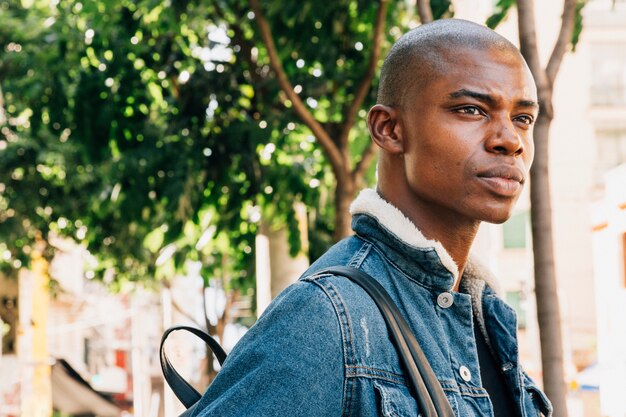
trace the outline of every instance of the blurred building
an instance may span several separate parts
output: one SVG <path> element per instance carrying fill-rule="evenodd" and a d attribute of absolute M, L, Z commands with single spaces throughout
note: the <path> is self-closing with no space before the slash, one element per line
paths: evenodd
<path fill-rule="evenodd" d="M 626 162 L 605 174 L 606 192 L 604 198 L 596 203 L 594 212 L 593 257 L 595 270 L 596 296 L 598 316 L 598 366 L 596 377 L 601 388 L 600 393 L 602 416 L 625 416 L 626 408 L 623 397 L 626 390 L 626 324 L 626 314 Z"/>
<path fill-rule="evenodd" d="M 54 410 L 66 415 L 113 417 L 119 416 L 158 417 L 178 415 L 184 411 L 184 407 L 164 384 L 159 359 L 159 345 L 164 329 L 177 323 L 203 328 L 206 316 L 215 326 L 227 305 L 224 290 L 216 287 L 205 288 L 198 268 L 190 267 L 188 275 L 173 278 L 168 286 L 145 290 L 139 285 L 129 286 L 116 294 L 110 292 L 102 282 L 90 279 L 84 267 L 90 255 L 70 241 L 54 241 L 56 255 L 47 269 L 54 284 L 46 287 L 47 304 L 38 306 L 38 311 L 46 318 L 45 329 L 34 330 L 31 306 L 35 305 L 33 294 L 37 278 L 33 271 L 24 270 L 12 277 L 0 277 L 0 328 L 3 334 L 0 361 L 0 417 L 17 416 L 48 415 Z M 206 347 L 202 341 L 187 334 L 176 332 L 170 337 L 166 346 L 169 358 L 176 369 L 201 392 L 208 384 Z M 230 304 L 229 318 L 247 318 L 251 316 L 251 296 L 245 294 Z M 237 324 L 227 324 L 223 331 L 222 344 L 228 352 L 247 329 Z M 31 398 L 38 381 L 48 390 L 51 405 L 46 406 L 43 397 Z M 44 344 L 45 360 L 33 360 L 36 344 Z M 35 405 L 40 407 L 40 412 L 29 412 Z M 45 339 L 36 339 L 37 330 Z M 202 298 L 205 292 L 206 306 Z"/>
<path fill-rule="evenodd" d="M 146 353 L 139 358 L 159 357 L 156 353 L 161 327 L 153 330 L 154 340 L 144 339 L 140 342 L 134 337 L 132 329 L 139 327 L 142 339 L 146 331 L 134 323 L 151 313 L 150 306 L 136 307 L 129 296 L 109 294 L 100 283 L 88 281 L 84 273 L 84 250 L 69 242 L 54 242 L 58 253 L 47 269 L 55 284 L 47 284 L 48 274 L 38 274 L 36 270 L 24 270 L 12 277 L 0 277 L 0 316 L 7 326 L 4 333 L 2 355 L 0 359 L 0 416 L 16 416 L 45 415 L 55 410 L 67 415 L 96 415 L 106 417 L 120 416 L 124 410 L 132 410 L 137 386 L 144 386 L 143 381 L 133 379 L 133 367 L 141 366 L 135 352 L 139 347 Z M 156 316 L 160 317 L 160 307 L 156 304 Z M 149 380 L 148 370 L 141 369 Z M 41 277 L 47 281 L 41 286 Z M 42 322 L 44 329 L 38 328 Z"/>
<path fill-rule="evenodd" d="M 594 135 L 593 194 L 593 252 L 596 308 L 597 314 L 597 350 L 598 356 L 597 377 L 600 388 L 600 403 L 602 416 L 614 417 L 626 415 L 626 405 L 622 396 L 626 389 L 626 327 L 624 323 L 626 300 L 626 1 L 597 1 L 591 3 L 586 16 L 585 25 L 590 28 L 585 40 L 589 45 L 589 59 L 591 64 L 590 91 L 590 118 L 592 122 Z"/>

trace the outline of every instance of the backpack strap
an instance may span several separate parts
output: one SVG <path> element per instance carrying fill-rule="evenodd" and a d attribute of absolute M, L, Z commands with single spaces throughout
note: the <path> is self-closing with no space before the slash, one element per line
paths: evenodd
<path fill-rule="evenodd" d="M 368 293 L 379 309 L 388 327 L 392 342 L 395 346 L 406 373 L 414 397 L 420 408 L 420 415 L 427 417 L 455 417 L 454 413 L 446 396 L 427 359 L 404 318 L 391 298 L 379 282 L 366 273 L 353 267 L 347 266 L 335 266 L 318 271 L 314 274 L 330 274 L 344 276 L 360 286 Z"/>
<path fill-rule="evenodd" d="M 170 387 L 179 400 L 188 408 L 192 407 L 201 398 L 201 394 L 192 386 L 174 369 L 165 352 L 164 347 L 164 343 L 171 332 L 179 330 L 185 330 L 195 335 L 201 339 L 206 343 L 217 358 L 221 366 L 227 355 L 216 340 L 204 331 L 193 327 L 187 326 L 179 325 L 168 328 L 164 333 L 161 339 L 160 348 L 160 362 L 164 377 Z"/>

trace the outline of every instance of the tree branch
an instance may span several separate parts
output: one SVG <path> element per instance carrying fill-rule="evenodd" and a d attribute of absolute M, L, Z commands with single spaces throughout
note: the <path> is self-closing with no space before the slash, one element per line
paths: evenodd
<path fill-rule="evenodd" d="M 539 84 L 541 80 L 536 78 L 541 75 L 545 84 L 545 72 L 541 65 L 537 44 L 533 0 L 517 0 L 518 16 L 518 22 L 520 45 L 520 49 L 522 54 L 526 60 L 532 72 L 535 77 L 535 81 Z"/>
<path fill-rule="evenodd" d="M 542 108 L 542 115 L 551 120 L 553 116 L 553 112 L 551 98 L 552 85 L 549 80 L 546 73 L 541 64 L 538 51 L 534 13 L 534 7 L 533 0 L 517 0 L 518 16 L 518 24 L 520 44 L 520 49 L 534 77 L 538 92 L 540 105 Z"/>
<path fill-rule="evenodd" d="M 546 75 L 551 86 L 553 84 L 564 56 L 571 41 L 574 29 L 575 22 L 576 4 L 576 0 L 564 0 L 564 7 L 561 22 L 561 26 L 559 34 L 546 68 Z"/>
<path fill-rule="evenodd" d="M 170 291 L 171 295 L 171 303 L 175 310 L 176 310 L 186 318 L 189 320 L 199 328 L 203 328 L 211 334 L 213 333 L 212 329 L 208 320 L 206 320 L 205 326 L 198 322 L 196 318 L 190 313 L 183 308 L 176 300 L 173 293 L 172 289 L 172 285 L 170 281 L 166 280 L 163 283 L 164 287 Z M 203 294 L 203 302 L 204 300 L 204 292 Z"/>
<path fill-rule="evenodd" d="M 173 296 L 172 295 L 171 301 L 172 299 L 172 306 L 181 314 L 186 318 L 196 325 L 199 328 L 204 328 L 204 326 L 197 321 L 194 317 L 177 303 Z M 210 328 L 206 330 L 210 331 Z"/>
<path fill-rule="evenodd" d="M 366 171 L 369 167 L 374 159 L 377 153 L 377 147 L 373 140 L 370 141 L 362 153 L 361 159 L 357 164 L 353 172 L 353 174 L 356 184 L 357 188 L 360 188 L 364 176 Z"/>
<path fill-rule="evenodd" d="M 339 172 L 343 170 L 345 163 L 343 158 L 338 148 L 334 143 L 332 139 L 310 112 L 300 98 L 294 91 L 292 85 L 288 79 L 283 67 L 274 42 L 268 22 L 263 14 L 258 0 L 249 0 L 250 6 L 254 13 L 261 36 L 269 55 L 270 65 L 276 74 L 279 85 L 288 98 L 292 103 L 296 113 L 303 122 L 312 132 L 317 139 L 327 156 L 335 172 Z"/>
<path fill-rule="evenodd" d="M 345 115 L 339 142 L 342 149 L 347 152 L 347 145 L 350 132 L 355 122 L 358 111 L 363 103 L 369 90 L 376 71 L 378 60 L 380 55 L 382 40 L 382 34 L 384 30 L 386 13 L 387 0 L 380 0 L 380 2 L 376 17 L 372 47 L 367 69 L 358 87 L 353 101 Z"/>
<path fill-rule="evenodd" d="M 424 24 L 432 22 L 433 18 L 432 11 L 429 0 L 417 0 L 417 11 L 420 18 L 421 23 Z"/>

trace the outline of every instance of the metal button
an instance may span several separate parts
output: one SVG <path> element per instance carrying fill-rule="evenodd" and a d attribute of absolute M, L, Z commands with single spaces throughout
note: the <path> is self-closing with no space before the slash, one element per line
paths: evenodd
<path fill-rule="evenodd" d="M 437 300 L 437 304 L 442 308 L 446 308 L 450 307 L 453 303 L 454 301 L 453 296 L 450 292 L 445 292 L 438 295 Z"/>
<path fill-rule="evenodd" d="M 461 366 L 459 369 L 459 372 L 461 377 L 464 381 L 469 382 L 471 379 L 472 378 L 470 370 L 465 366 Z"/>

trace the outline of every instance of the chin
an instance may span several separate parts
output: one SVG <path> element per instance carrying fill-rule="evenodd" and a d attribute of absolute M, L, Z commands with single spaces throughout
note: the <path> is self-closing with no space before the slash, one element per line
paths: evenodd
<path fill-rule="evenodd" d="M 495 219 L 483 220 L 486 222 L 494 224 L 502 224 L 506 222 L 510 217 L 511 216 L 501 219 Z"/>
<path fill-rule="evenodd" d="M 485 213 L 481 213 L 483 214 L 480 219 L 481 221 L 494 224 L 501 224 L 507 221 L 512 216 L 513 212 L 512 208 L 508 209 L 495 210 Z"/>

